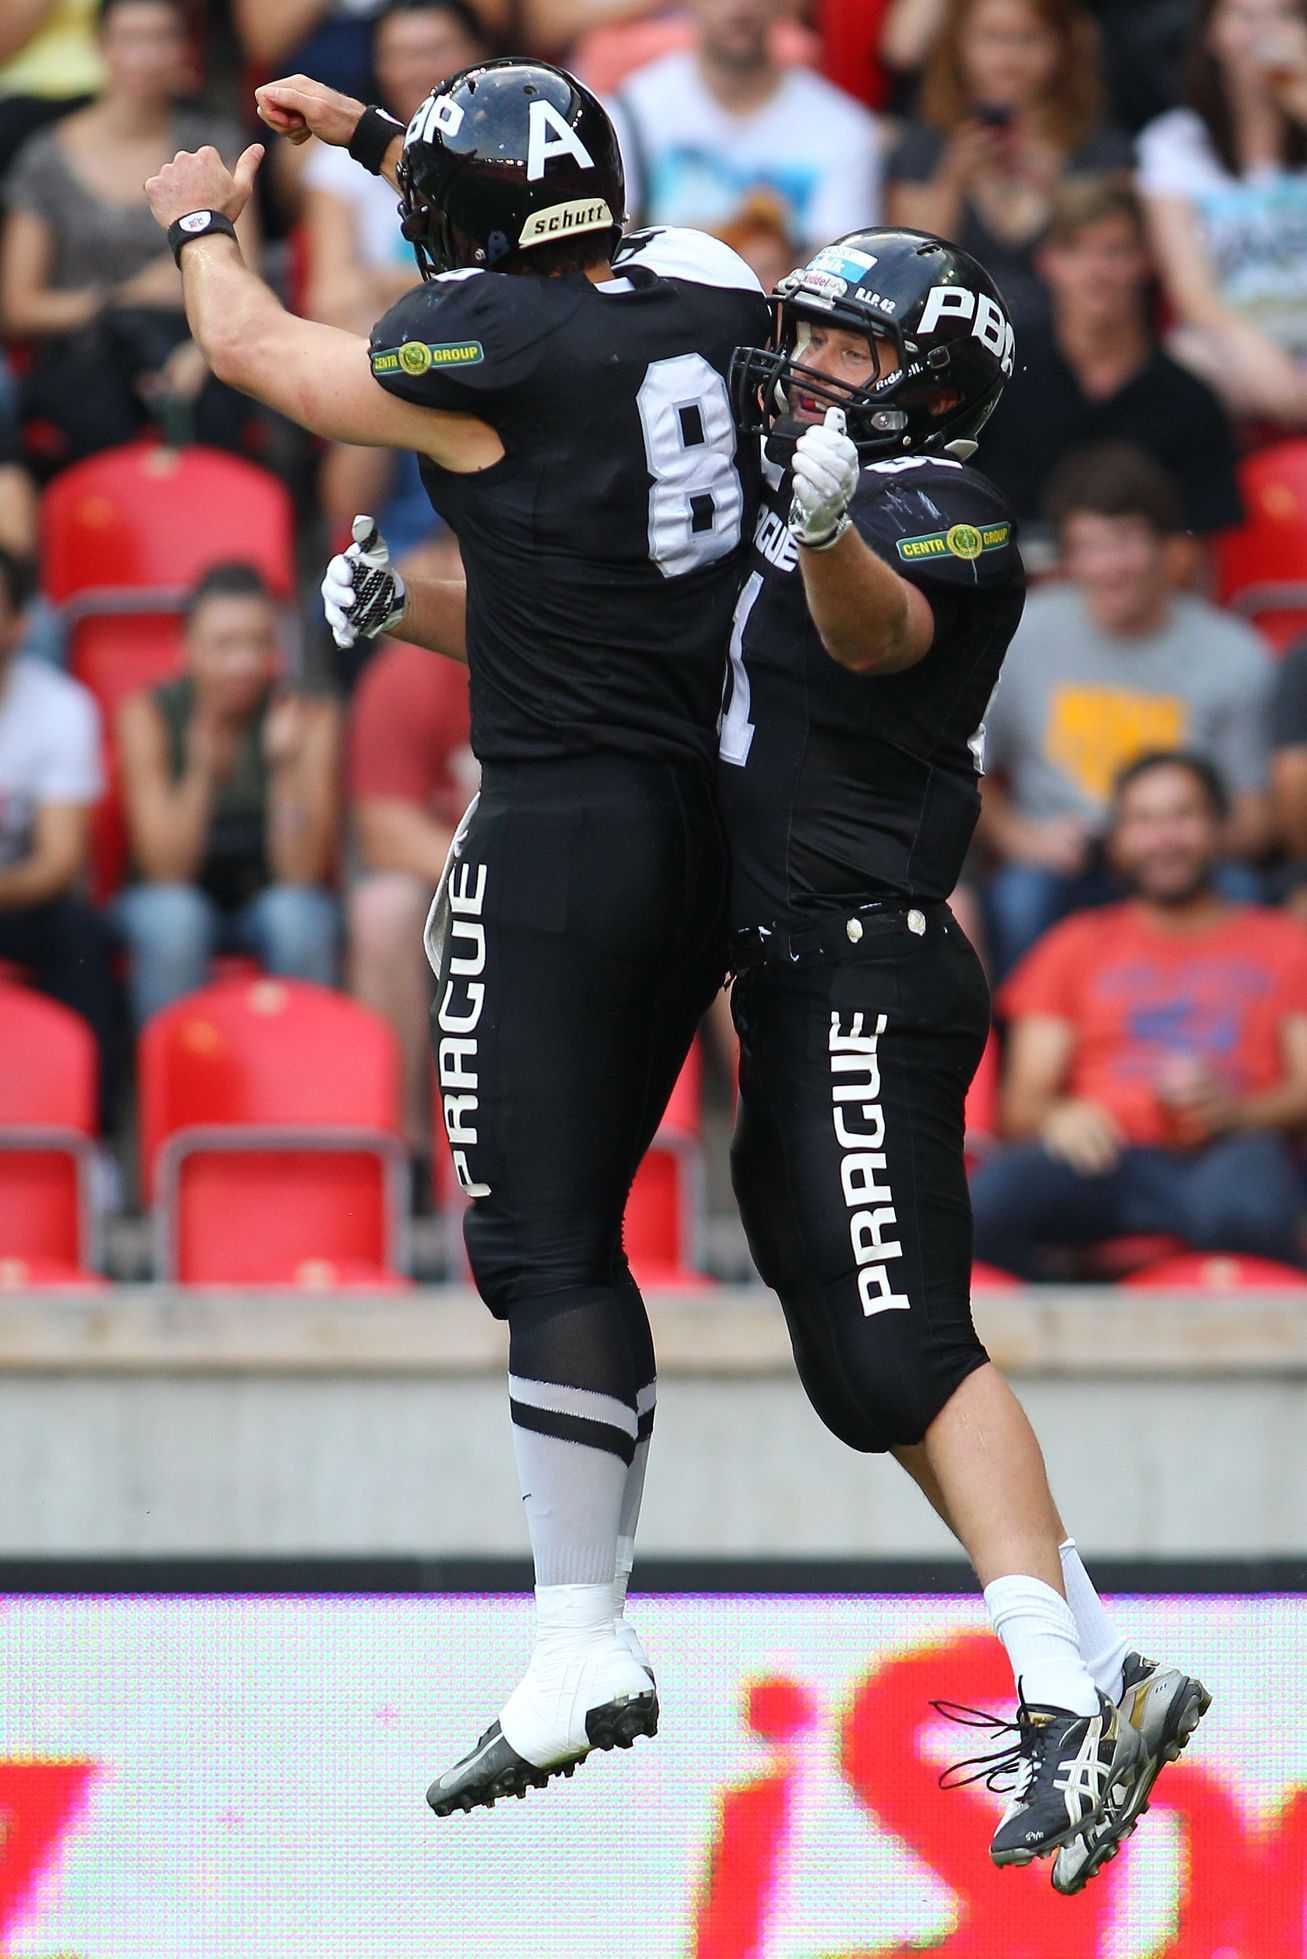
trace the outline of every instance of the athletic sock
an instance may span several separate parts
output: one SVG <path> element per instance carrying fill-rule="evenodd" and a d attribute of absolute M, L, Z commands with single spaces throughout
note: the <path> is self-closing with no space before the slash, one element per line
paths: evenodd
<path fill-rule="evenodd" d="M 634 1564 L 635 1540 L 641 1506 L 656 1403 L 656 1380 L 651 1380 L 636 1393 L 637 1436 L 632 1463 L 626 1474 L 619 1520 L 613 1591 L 614 1616 L 619 1619 L 623 1616 L 629 1583 Z"/>
<path fill-rule="evenodd" d="M 1069 1538 L 1059 1546 L 1066 1597 L 1074 1618 L 1080 1647 L 1085 1663 L 1097 1686 L 1114 1702 L 1119 1702 L 1123 1689 L 1123 1666 L 1130 1647 L 1104 1606 L 1082 1561 L 1074 1539 Z"/>
<path fill-rule="evenodd" d="M 1045 1582 L 1023 1574 L 997 1578 L 983 1589 L 995 1632 L 1007 1651 L 1019 1692 L 1027 1703 L 1062 1708 L 1082 1716 L 1099 1712 L 1098 1691 L 1081 1655 L 1074 1616 L 1066 1600 Z"/>
<path fill-rule="evenodd" d="M 539 1587 L 604 1585 L 612 1593 L 623 1501 L 638 1434 L 635 1387 L 619 1297 L 608 1289 L 597 1293 L 564 1295 L 514 1309 L 510 1317 L 509 1387 L 515 1452 Z"/>

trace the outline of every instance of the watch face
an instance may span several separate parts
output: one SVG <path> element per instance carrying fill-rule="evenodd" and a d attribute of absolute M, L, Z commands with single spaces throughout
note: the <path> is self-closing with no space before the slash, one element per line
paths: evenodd
<path fill-rule="evenodd" d="M 213 222 L 214 212 L 204 210 L 191 213 L 181 217 L 178 221 L 180 228 L 185 232 L 194 234 L 203 231 Z"/>

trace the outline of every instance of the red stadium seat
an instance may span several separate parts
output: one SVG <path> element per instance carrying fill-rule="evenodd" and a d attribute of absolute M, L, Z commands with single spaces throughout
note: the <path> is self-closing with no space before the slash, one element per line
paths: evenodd
<path fill-rule="evenodd" d="M 656 1136 L 636 1174 L 625 1211 L 622 1240 L 634 1275 L 642 1289 L 662 1290 L 704 1286 L 712 1282 L 697 1269 L 697 1242 L 702 1206 L 701 1116 L 702 1112 L 702 1050 L 697 1038 L 678 1077 Z"/>
<path fill-rule="evenodd" d="M 276 478 L 250 462 L 199 445 L 178 450 L 147 442 L 130 444 L 92 457 L 63 471 L 43 494 L 42 518 L 44 586 L 50 598 L 76 617 L 104 611 L 174 610 L 200 576 L 217 563 L 240 559 L 256 566 L 279 597 L 291 597 L 294 585 L 294 531 L 290 496 Z M 154 602 L 141 603 L 145 593 L 154 593 Z"/>
<path fill-rule="evenodd" d="M 695 1269 L 694 1250 L 701 1210 L 701 1164 L 702 1052 L 696 1039 L 677 1080 L 657 1135 L 638 1171 L 626 1207 L 623 1236 L 627 1254 L 638 1283 L 655 1290 L 711 1283 Z M 466 1202 L 457 1183 L 443 1129 L 439 1094 L 436 1090 L 434 1125 L 433 1191 L 448 1228 L 449 1271 L 465 1278 L 471 1277 L 462 1235 L 462 1220 Z"/>
<path fill-rule="evenodd" d="M 1178 1287 L 1206 1291 L 1231 1291 L 1265 1289 L 1307 1289 L 1307 1272 L 1278 1262 L 1250 1255 L 1205 1252 L 1170 1256 L 1130 1274 L 1122 1283 L 1128 1286 L 1164 1288 Z"/>
<path fill-rule="evenodd" d="M 1240 466 L 1239 477 L 1247 515 L 1244 523 L 1224 533 L 1217 542 L 1219 599 L 1255 623 L 1278 652 L 1307 631 L 1307 440 L 1280 442 L 1248 456 Z"/>
<path fill-rule="evenodd" d="M 972 1269 L 971 1286 L 973 1293 L 1000 1290 L 1009 1290 L 1023 1286 L 1025 1282 L 1016 1276 L 997 1267 L 980 1262 L 975 1262 Z"/>
<path fill-rule="evenodd" d="M 965 1145 L 968 1164 L 972 1164 L 999 1139 L 999 1112 L 1001 1067 L 999 1046 L 996 1034 L 991 1028 L 978 1068 L 967 1093 L 965 1108 Z"/>
<path fill-rule="evenodd" d="M 399 1062 L 393 1034 L 386 1021 L 342 995 L 304 982 L 263 979 L 212 984 L 163 1010 L 146 1025 L 140 1043 L 141 1188 L 155 1203 L 159 1276 L 207 1284 L 291 1284 L 318 1288 L 401 1284 L 407 1160 L 399 1134 Z"/>
<path fill-rule="evenodd" d="M 90 1268 L 93 1262 L 88 1176 L 96 1124 L 97 1060 L 92 1032 L 78 1015 L 26 987 L 0 982 L 0 1290 L 40 1284 L 98 1284 Z"/>

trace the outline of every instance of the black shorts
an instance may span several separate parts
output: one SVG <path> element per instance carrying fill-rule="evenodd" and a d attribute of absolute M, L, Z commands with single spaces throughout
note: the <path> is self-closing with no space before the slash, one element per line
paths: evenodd
<path fill-rule="evenodd" d="M 620 1243 L 623 1210 L 634 1172 L 659 1123 L 697 1025 L 725 973 L 725 846 L 708 775 L 666 762 L 598 755 L 570 760 L 490 766 L 449 885 L 449 924 L 432 1012 L 433 1043 L 445 1125 L 460 1182 L 471 1198 L 464 1231 L 476 1282 L 491 1311 L 505 1318 L 517 1302 L 629 1281 Z"/>
<path fill-rule="evenodd" d="M 904 905 L 854 913 L 854 943 L 846 913 L 796 936 L 794 951 L 772 939 L 764 955 L 742 958 L 732 998 L 741 1044 L 741 1103 L 731 1164 L 741 1213 L 759 1273 L 781 1298 L 804 1388 L 827 1426 L 854 1448 L 875 1452 L 917 1442 L 964 1377 L 987 1359 L 971 1322 L 972 1222 L 964 1163 L 964 1101 L 989 1029 L 989 990 L 979 960 L 946 905 Z"/>

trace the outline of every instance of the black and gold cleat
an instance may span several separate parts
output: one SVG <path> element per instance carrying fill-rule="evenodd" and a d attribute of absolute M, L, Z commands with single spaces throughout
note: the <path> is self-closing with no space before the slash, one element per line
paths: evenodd
<path fill-rule="evenodd" d="M 656 1691 L 651 1687 L 647 1693 L 620 1697 L 587 1711 L 585 1718 L 586 1745 L 543 1764 L 533 1764 L 510 1745 L 497 1720 L 482 1736 L 473 1751 L 435 1780 L 427 1792 L 427 1802 L 438 1817 L 492 1805 L 503 1796 L 524 1797 L 529 1789 L 542 1788 L 554 1777 L 571 1777 L 577 1764 L 592 1752 L 631 1747 L 636 1739 L 657 1734 L 659 1710 Z"/>

